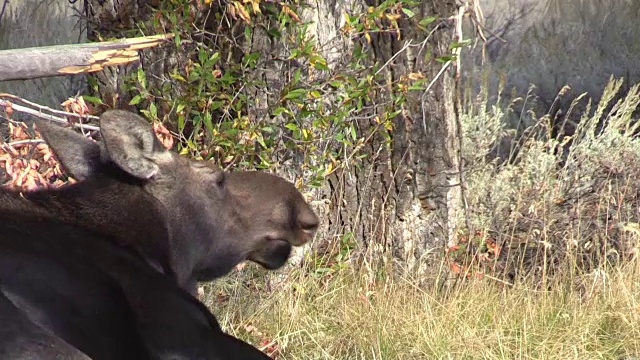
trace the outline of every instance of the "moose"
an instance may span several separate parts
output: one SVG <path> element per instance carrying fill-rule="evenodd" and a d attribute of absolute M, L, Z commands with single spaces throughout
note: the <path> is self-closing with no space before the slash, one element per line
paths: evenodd
<path fill-rule="evenodd" d="M 22 192 L 0 189 L 0 358 L 23 359 L 39 358 L 102 359 L 269 359 L 266 355 L 252 346 L 223 332 L 212 313 L 195 296 L 198 282 L 211 280 L 225 275 L 242 261 L 250 260 L 268 269 L 278 269 L 286 263 L 292 248 L 306 243 L 315 236 L 320 221 L 300 192 L 289 182 L 278 176 L 256 171 L 225 172 L 206 161 L 189 159 L 163 147 L 146 121 L 137 114 L 122 110 L 108 110 L 99 117 L 100 141 L 93 141 L 72 130 L 43 121 L 35 121 L 39 131 L 63 166 L 79 182 L 59 188 Z"/>

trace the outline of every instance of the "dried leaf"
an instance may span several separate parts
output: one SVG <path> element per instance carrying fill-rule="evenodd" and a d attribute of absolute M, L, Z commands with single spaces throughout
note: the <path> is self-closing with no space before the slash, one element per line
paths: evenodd
<path fill-rule="evenodd" d="M 242 4 L 234 0 L 233 4 L 237 12 L 237 15 L 247 23 L 252 24 L 251 18 L 249 13 L 248 12 Z"/>
<path fill-rule="evenodd" d="M 280 3 L 282 9 L 282 13 L 283 12 L 289 16 L 295 21 L 299 23 L 301 23 L 301 21 L 299 17 L 293 10 L 283 3 Z"/>
<path fill-rule="evenodd" d="M 153 127 L 153 129 L 156 135 L 160 141 L 167 149 L 171 149 L 174 141 L 172 136 L 169 130 L 160 123 L 156 122 L 154 122 Z"/>
<path fill-rule="evenodd" d="M 449 264 L 451 271 L 457 274 L 461 273 L 462 269 L 462 268 L 457 262 L 451 261 Z"/>
<path fill-rule="evenodd" d="M 69 98 L 61 104 L 67 112 L 71 112 L 76 114 L 83 115 L 89 113 L 89 109 L 82 96 L 75 98 L 76 97 Z"/>
<path fill-rule="evenodd" d="M 237 20 L 236 12 L 234 4 L 230 3 L 228 3 L 226 7 L 226 10 L 229 15 L 235 20 Z M 187 74 L 188 76 L 188 69 L 186 69 Z"/>

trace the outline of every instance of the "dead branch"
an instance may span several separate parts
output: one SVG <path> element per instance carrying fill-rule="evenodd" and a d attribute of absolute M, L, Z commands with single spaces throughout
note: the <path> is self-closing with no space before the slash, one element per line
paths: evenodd
<path fill-rule="evenodd" d="M 149 36 L 104 42 L 51 46 L 6 50 L 0 51 L 0 81 L 13 80 L 22 80 L 45 77 L 88 73 L 102 70 L 106 67 L 140 61 L 138 50 L 156 46 L 173 37 L 173 34 L 162 34 L 164 35 Z"/>
<path fill-rule="evenodd" d="M 77 122 L 70 122 L 66 119 L 55 115 L 60 115 L 69 117 L 85 119 L 98 119 L 98 117 L 91 115 L 83 115 L 57 110 L 31 102 L 14 95 L 4 93 L 0 93 L 0 108 L 11 108 L 11 111 L 24 113 L 45 120 L 53 121 L 63 124 L 70 124 L 75 127 L 90 131 L 98 131 L 99 127 L 92 125 L 84 124 Z M 27 104 L 27 106 L 17 104 L 14 102 L 21 102 Z M 4 99 L 8 98 L 14 101 L 13 102 Z"/>

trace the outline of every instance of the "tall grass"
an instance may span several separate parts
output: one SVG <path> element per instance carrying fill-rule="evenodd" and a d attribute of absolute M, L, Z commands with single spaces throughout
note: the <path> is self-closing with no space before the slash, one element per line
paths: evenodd
<path fill-rule="evenodd" d="M 468 163 L 466 176 L 470 223 L 484 234 L 480 242 L 491 238 L 503 249 L 491 265 L 475 268 L 485 276 L 466 278 L 452 286 L 439 286 L 452 274 L 442 270 L 437 278 L 415 275 L 391 275 L 352 266 L 353 260 L 346 257 L 328 268 L 319 269 L 312 253 L 300 267 L 288 271 L 268 272 L 251 265 L 205 288 L 204 298 L 228 331 L 255 344 L 280 359 L 607 359 L 640 358 L 640 264 L 636 256 L 640 229 L 638 193 L 640 186 L 640 144 L 635 135 L 635 110 L 640 98 L 640 86 L 632 87 L 627 96 L 616 103 L 610 103 L 622 84 L 612 79 L 595 109 L 584 114 L 575 132 L 568 137 L 556 138 L 550 130 L 550 120 L 544 117 L 531 127 L 514 135 L 506 152 L 496 152 L 495 147 L 510 131 L 503 126 L 508 106 L 484 107 L 486 97 L 467 105 L 462 120 L 464 137 L 463 154 Z M 475 259 L 483 247 L 479 245 L 467 254 Z"/>
<path fill-rule="evenodd" d="M 286 284 L 271 291 L 258 291 L 246 283 L 227 281 L 225 285 L 218 284 L 206 291 L 214 312 L 228 331 L 258 346 L 278 351 L 278 359 L 619 359 L 626 355 L 640 355 L 640 285 L 636 268 L 630 267 L 600 273 L 596 276 L 585 276 L 582 280 L 588 289 L 587 293 L 578 290 L 569 283 L 557 283 L 547 291 L 533 290 L 525 283 L 507 289 L 485 280 L 471 281 L 449 292 L 438 292 L 435 286 L 418 287 L 414 280 L 407 278 L 370 282 L 366 275 L 347 268 L 336 272 L 329 279 L 318 279 L 301 270 L 292 273 Z"/>

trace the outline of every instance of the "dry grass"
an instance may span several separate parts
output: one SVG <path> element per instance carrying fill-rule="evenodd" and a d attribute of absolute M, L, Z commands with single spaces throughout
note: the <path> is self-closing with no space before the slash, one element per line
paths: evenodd
<path fill-rule="evenodd" d="M 268 342 L 280 352 L 278 359 L 616 359 L 640 353 L 640 285 L 636 268 L 630 267 L 620 270 L 613 270 L 554 285 L 547 291 L 533 291 L 525 284 L 506 289 L 489 280 L 471 281 L 447 292 L 438 292 L 435 286 L 417 286 L 417 282 L 407 279 L 368 281 L 369 277 L 346 268 L 320 279 L 309 275 L 307 271 L 295 271 L 284 285 L 273 291 L 259 291 L 234 279 L 216 285 L 209 293 L 228 294 L 228 298 L 214 303 L 213 310 L 229 331 L 259 346 Z M 571 286 L 571 281 L 579 281 L 587 285 L 582 292 Z"/>

